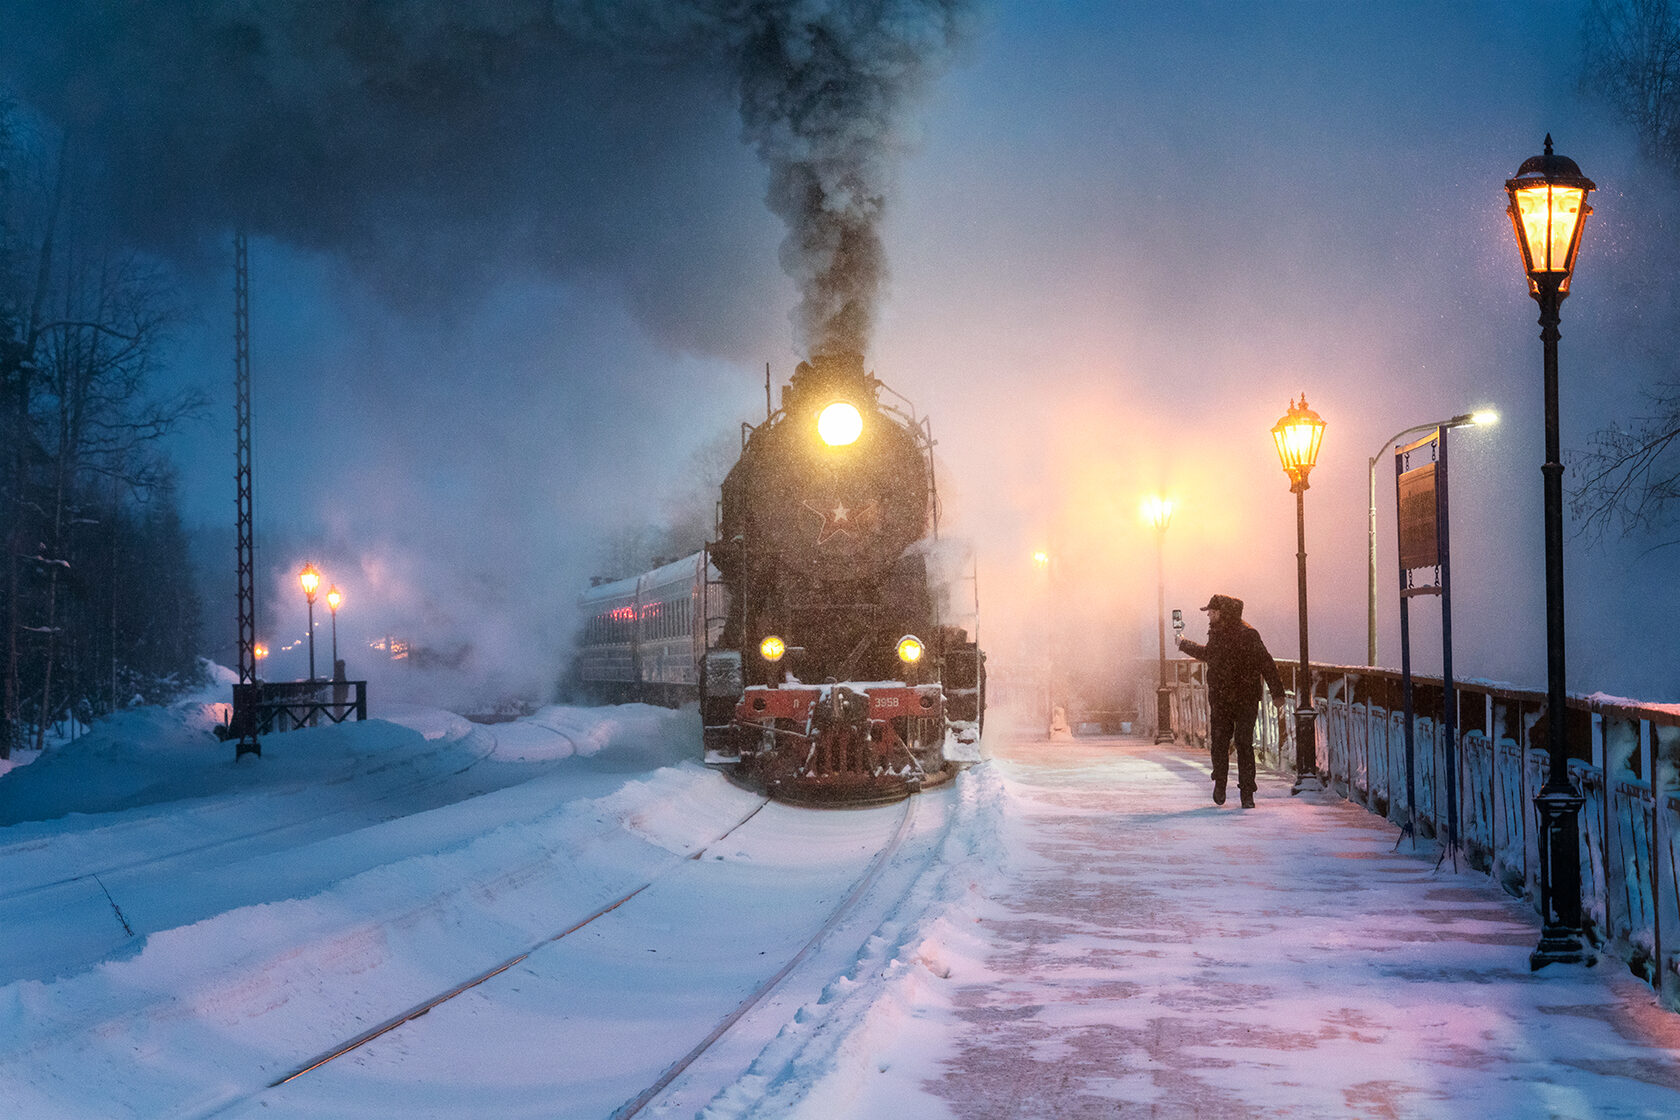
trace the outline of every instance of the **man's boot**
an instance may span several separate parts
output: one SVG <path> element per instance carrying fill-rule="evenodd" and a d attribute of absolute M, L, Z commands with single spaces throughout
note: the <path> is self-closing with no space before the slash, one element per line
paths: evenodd
<path fill-rule="evenodd" d="M 1243 791 L 1241 795 L 1241 806 L 1244 808 L 1255 808 L 1254 794 L 1249 791 Z"/>
<path fill-rule="evenodd" d="M 1213 800 L 1216 805 L 1224 805 L 1226 798 L 1226 782 L 1222 780 L 1216 780 L 1214 784 L 1213 796 Z"/>

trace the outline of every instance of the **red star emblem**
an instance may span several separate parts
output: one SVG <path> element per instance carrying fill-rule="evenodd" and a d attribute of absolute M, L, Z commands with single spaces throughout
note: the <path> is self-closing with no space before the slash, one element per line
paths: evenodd
<path fill-rule="evenodd" d="M 854 536 L 874 528 L 878 520 L 878 502 L 870 501 L 860 506 L 850 506 L 842 499 L 820 502 L 806 499 L 802 504 L 806 509 L 818 515 L 822 520 L 816 543 L 821 546 L 837 535 Z"/>

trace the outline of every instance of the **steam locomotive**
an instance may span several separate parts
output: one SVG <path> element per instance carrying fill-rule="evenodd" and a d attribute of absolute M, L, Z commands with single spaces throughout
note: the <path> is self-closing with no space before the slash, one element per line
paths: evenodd
<path fill-rule="evenodd" d="M 675 703 L 698 698 L 708 763 L 729 769 L 782 801 L 812 804 L 856 804 L 894 800 L 949 775 L 948 749 L 977 740 L 984 711 L 984 658 L 969 629 L 953 624 L 961 595 L 943 569 L 930 425 L 882 396 L 893 393 L 865 369 L 858 355 L 830 355 L 800 363 L 782 395 L 781 407 L 756 427 L 744 424 L 742 454 L 723 482 L 717 538 L 699 553 L 632 578 L 592 588 L 581 599 L 585 621 L 577 672 L 583 686 L 609 698 Z"/>

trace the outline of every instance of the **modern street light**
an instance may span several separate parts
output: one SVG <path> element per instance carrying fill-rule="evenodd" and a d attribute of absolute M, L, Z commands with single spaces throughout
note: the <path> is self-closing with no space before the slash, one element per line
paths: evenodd
<path fill-rule="evenodd" d="M 1156 530 L 1157 559 L 1159 667 L 1155 743 L 1174 741 L 1171 713 L 1171 691 L 1167 681 L 1167 660 L 1165 634 L 1164 579 L 1164 541 L 1173 511 L 1173 501 L 1159 496 L 1152 496 L 1144 500 L 1142 508 L 1143 516 Z"/>
<path fill-rule="evenodd" d="M 1377 655 L 1376 590 L 1376 469 L 1386 450 L 1405 436 L 1439 428 L 1455 428 L 1469 425 L 1486 426 L 1498 423 L 1498 414 L 1490 409 L 1461 414 L 1450 419 L 1408 427 L 1385 440 L 1376 455 L 1370 458 L 1368 474 L 1368 624 L 1367 666 L 1375 666 Z"/>
<path fill-rule="evenodd" d="M 1534 970 L 1553 962 L 1577 962 L 1586 959 L 1581 930 L 1579 834 L 1578 815 L 1584 800 L 1569 780 L 1566 729 L 1565 654 L 1562 513 L 1557 350 L 1560 303 L 1568 295 L 1585 217 L 1593 212 L 1585 199 L 1595 186 L 1571 159 L 1554 154 L 1550 135 L 1545 136 L 1544 154 L 1526 160 L 1506 185 L 1510 216 L 1529 282 L 1530 294 L 1538 303 L 1542 339 L 1546 457 L 1542 465 L 1548 680 L 1547 714 L 1549 777 L 1535 800 L 1540 828 L 1540 903 L 1544 929 L 1529 962 Z"/>
<path fill-rule="evenodd" d="M 1322 789 L 1316 767 L 1315 713 L 1312 704 L 1308 644 L 1308 619 L 1304 517 L 1304 494 L 1320 448 L 1325 421 L 1308 407 L 1303 394 L 1273 426 L 1272 433 L 1283 468 L 1291 481 L 1291 490 L 1297 497 L 1299 649 L 1299 666 L 1296 684 L 1296 776 L 1291 793 Z"/>
<path fill-rule="evenodd" d="M 335 586 L 331 586 L 325 596 L 331 613 L 332 621 L 332 659 L 334 667 L 334 676 L 337 677 L 337 669 L 338 665 L 336 635 L 336 614 L 343 601 L 342 593 Z"/>
<path fill-rule="evenodd" d="M 308 606 L 309 681 L 314 681 L 316 677 L 315 669 L 314 644 L 313 608 L 320 580 L 320 574 L 311 562 L 306 564 L 299 574 L 299 581 L 305 595 Z"/>

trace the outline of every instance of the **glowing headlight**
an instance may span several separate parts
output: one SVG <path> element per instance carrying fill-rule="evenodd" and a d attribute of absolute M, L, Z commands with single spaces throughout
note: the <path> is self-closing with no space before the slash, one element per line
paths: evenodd
<path fill-rule="evenodd" d="M 777 636 L 771 635 L 763 639 L 760 645 L 761 656 L 766 660 L 772 662 L 779 661 L 784 655 L 786 651 L 785 642 Z"/>
<path fill-rule="evenodd" d="M 817 423 L 819 435 L 828 446 L 843 446 L 853 444 L 861 435 L 863 422 L 860 412 L 853 404 L 845 401 L 836 401 L 823 408 L 819 415 Z"/>
<path fill-rule="evenodd" d="M 912 635 L 906 635 L 897 642 L 896 652 L 899 659 L 907 664 L 914 664 L 922 658 L 924 651 L 924 646 L 920 639 Z"/>

